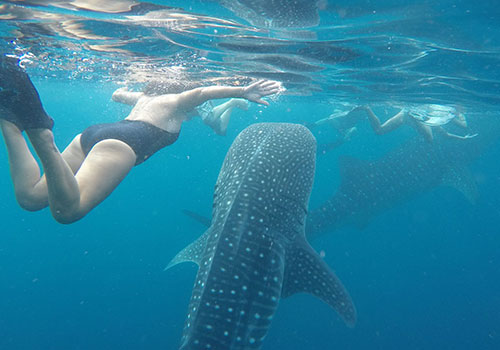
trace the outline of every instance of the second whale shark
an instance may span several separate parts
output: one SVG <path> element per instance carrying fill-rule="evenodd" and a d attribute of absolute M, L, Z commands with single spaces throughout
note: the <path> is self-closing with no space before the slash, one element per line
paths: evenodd
<path fill-rule="evenodd" d="M 409 140 L 373 161 L 360 160 L 352 157 L 339 157 L 341 184 L 332 196 L 310 212 L 307 218 L 307 238 L 312 239 L 322 234 L 335 231 L 345 226 L 352 225 L 363 229 L 374 216 L 408 201 L 441 185 L 449 186 L 461 192 L 471 203 L 475 203 L 479 195 L 474 173 L 469 169 L 469 165 L 489 149 L 495 147 L 500 140 L 500 123 L 496 116 L 487 115 L 481 116 L 475 115 L 469 122 L 471 129 L 478 133 L 477 137 L 465 140 L 459 140 L 451 138 L 441 138 L 429 143 L 419 137 Z"/>

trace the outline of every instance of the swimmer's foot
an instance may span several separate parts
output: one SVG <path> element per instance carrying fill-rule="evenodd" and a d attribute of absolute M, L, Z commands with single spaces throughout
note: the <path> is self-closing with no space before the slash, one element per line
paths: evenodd
<path fill-rule="evenodd" d="M 18 66 L 18 59 L 1 55 L 0 58 L 0 118 L 6 120 L 15 124 L 20 130 L 40 128 L 52 129 L 54 124 L 53 119 L 48 116 L 44 110 L 37 91 L 26 73 L 22 68 Z"/>
<path fill-rule="evenodd" d="M 248 110 L 250 104 L 248 100 L 240 98 L 234 98 L 232 99 L 231 100 L 231 107 L 237 107 L 243 110 Z"/>

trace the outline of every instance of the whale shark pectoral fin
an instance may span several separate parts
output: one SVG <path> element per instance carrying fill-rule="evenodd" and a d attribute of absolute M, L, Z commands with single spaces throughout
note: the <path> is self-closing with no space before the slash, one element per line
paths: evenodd
<path fill-rule="evenodd" d="M 452 167 L 443 175 L 442 180 L 442 184 L 448 186 L 452 187 L 462 193 L 465 197 L 471 204 L 475 204 L 479 196 L 479 191 L 474 177 L 469 168 L 465 167 Z"/>
<path fill-rule="evenodd" d="M 194 262 L 199 266 L 203 251 L 205 250 L 206 244 L 211 230 L 207 230 L 204 234 L 177 254 L 170 262 L 164 270 L 166 270 L 178 264 L 185 262 Z"/>
<path fill-rule="evenodd" d="M 303 292 L 311 294 L 322 300 L 336 310 L 349 327 L 353 327 L 356 322 L 356 312 L 355 307 L 349 294 L 338 278 L 334 273 L 313 249 L 304 240 L 304 244 L 296 249 L 292 252 L 287 252 L 287 258 L 284 284 L 283 282 L 282 297 L 284 298 L 297 293 Z"/>

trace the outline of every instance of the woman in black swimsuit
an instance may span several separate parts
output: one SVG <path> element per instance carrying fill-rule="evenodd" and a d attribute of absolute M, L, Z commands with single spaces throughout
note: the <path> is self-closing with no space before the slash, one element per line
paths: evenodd
<path fill-rule="evenodd" d="M 249 101 L 269 105 L 261 98 L 278 92 L 280 87 L 278 82 L 260 81 L 245 87 L 211 86 L 192 89 L 184 92 L 151 96 L 141 92 L 131 92 L 121 89 L 117 90 L 113 96 L 113 100 L 134 105 L 133 109 L 125 120 L 116 123 L 93 125 L 75 137 L 68 147 L 61 154 L 55 145 L 52 131 L 53 121 L 44 111 L 37 92 L 26 73 L 19 66 L 16 58 L 0 56 L 0 125 L 8 151 L 10 169 L 17 200 L 21 207 L 30 211 L 37 211 L 49 206 L 53 216 L 58 222 L 68 224 L 79 220 L 106 198 L 124 178 L 134 166 L 143 162 L 160 149 L 175 142 L 179 134 L 182 122 L 188 120 L 196 107 L 211 99 L 228 98 L 243 98 Z M 42 164 L 44 175 L 40 177 L 40 169 L 21 132 L 25 131 Z"/>

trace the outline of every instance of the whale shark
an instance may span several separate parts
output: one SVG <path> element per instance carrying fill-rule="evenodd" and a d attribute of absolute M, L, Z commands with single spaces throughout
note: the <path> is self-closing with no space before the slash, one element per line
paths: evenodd
<path fill-rule="evenodd" d="M 260 349 L 281 299 L 302 292 L 318 297 L 338 312 L 347 326 L 354 326 L 356 319 L 356 312 L 351 298 L 339 279 L 307 242 L 305 236 L 305 226 L 308 204 L 315 171 L 316 140 L 307 128 L 298 124 L 278 123 L 260 123 L 251 125 L 238 135 L 226 155 L 215 186 L 211 224 L 203 235 L 175 256 L 166 269 L 185 261 L 195 262 L 199 267 L 193 288 L 180 346 L 180 350 L 211 349 Z"/>
<path fill-rule="evenodd" d="M 402 203 L 442 185 L 450 186 L 461 192 L 471 203 L 475 203 L 479 195 L 474 175 L 467 166 L 500 140 L 500 124 L 495 116 L 477 116 L 469 124 L 471 129 L 478 133 L 476 137 L 464 140 L 449 138 L 436 139 L 432 144 L 419 137 L 413 138 L 388 152 L 375 160 L 368 161 L 346 156 L 339 157 L 339 165 L 341 182 L 338 188 L 331 197 L 310 212 L 307 218 L 306 235 L 310 240 L 321 234 L 335 231 L 342 227 L 350 225 L 363 229 L 373 217 Z"/>

